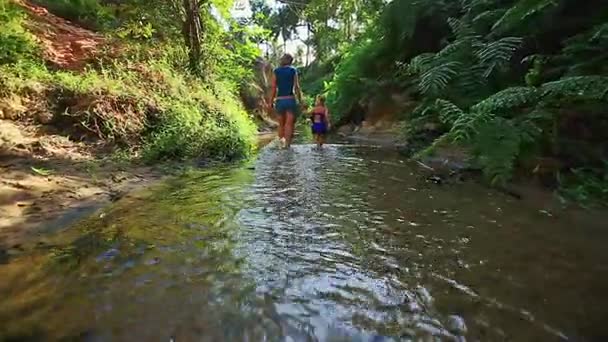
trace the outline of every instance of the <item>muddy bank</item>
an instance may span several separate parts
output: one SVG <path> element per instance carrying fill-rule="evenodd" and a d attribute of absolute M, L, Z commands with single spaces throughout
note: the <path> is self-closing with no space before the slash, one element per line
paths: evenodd
<path fill-rule="evenodd" d="M 130 162 L 126 156 L 122 159 L 95 145 L 70 141 L 67 137 L 43 131 L 45 127 L 30 125 L 0 119 L 0 220 L 0 246 L 9 247 L 22 243 L 25 239 L 43 232 L 64 216 L 75 217 L 79 213 L 122 197 L 124 193 L 158 179 L 169 171 L 166 166 L 147 166 Z"/>
<path fill-rule="evenodd" d="M 29 123 L 0 120 L 0 210 L 0 248 L 10 249 L 37 235 L 67 226 L 70 222 L 78 219 L 111 202 L 119 199 L 134 189 L 148 185 L 166 176 L 178 173 L 183 169 L 196 163 L 183 163 L 175 162 L 150 166 L 132 160 L 130 155 L 112 153 L 103 146 L 93 143 L 75 142 L 62 135 L 55 134 L 47 127 Z M 262 147 L 276 137 L 276 133 L 268 129 L 258 134 L 258 143 Z"/>

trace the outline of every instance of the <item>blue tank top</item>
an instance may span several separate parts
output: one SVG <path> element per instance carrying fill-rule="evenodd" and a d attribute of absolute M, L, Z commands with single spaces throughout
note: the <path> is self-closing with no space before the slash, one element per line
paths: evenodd
<path fill-rule="evenodd" d="M 297 74 L 296 68 L 292 66 L 283 66 L 275 69 L 274 72 L 276 78 L 277 90 L 277 97 L 288 96 L 293 96 L 294 92 L 295 78 Z"/>

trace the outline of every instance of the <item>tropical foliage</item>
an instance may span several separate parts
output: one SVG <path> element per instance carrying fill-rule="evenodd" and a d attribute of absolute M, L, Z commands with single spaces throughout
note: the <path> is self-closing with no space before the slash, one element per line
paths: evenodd
<path fill-rule="evenodd" d="M 330 48 L 317 55 L 316 64 L 336 65 L 326 74 L 316 78 L 323 79 L 333 113 L 344 122 L 361 101 L 370 101 L 389 92 L 405 93 L 419 105 L 405 117 L 407 136 L 415 139 L 431 124 L 439 130 L 439 137 L 430 145 L 418 152 L 417 156 L 432 153 L 442 146 L 458 145 L 469 149 L 474 161 L 493 184 L 503 184 L 511 179 L 517 170 L 539 174 L 544 172 L 543 160 L 557 160 L 557 166 L 548 171 L 556 182 L 558 173 L 562 181 L 575 169 L 592 167 L 603 171 L 604 160 L 608 159 L 606 103 L 608 98 L 608 2 L 596 0 L 582 2 L 573 0 L 458 0 L 398 0 L 376 3 L 352 0 L 348 5 L 326 6 L 324 13 L 339 33 L 337 39 L 324 37 Z M 316 13 L 314 17 L 301 15 L 301 22 L 314 24 L 325 17 L 315 12 L 315 1 L 301 2 L 305 13 Z M 371 10 L 343 15 L 348 8 L 367 8 Z M 357 28 L 347 34 L 350 18 L 356 18 Z"/>
<path fill-rule="evenodd" d="M 47 8 L 50 12 L 101 33 L 104 44 L 84 68 L 73 67 L 71 71 L 48 67 L 39 53 L 41 49 L 35 36 L 29 31 L 28 16 L 22 7 L 8 0 L 0 0 L 0 113 L 6 108 L 13 118 L 44 112 L 45 121 L 62 129 L 74 139 L 92 138 L 136 150 L 148 160 L 195 157 L 228 159 L 246 154 L 252 147 L 255 128 L 249 114 L 244 111 L 237 96 L 241 88 L 253 79 L 252 65 L 261 52 L 255 43 L 256 31 L 254 27 L 241 27 L 228 15 L 233 1 L 221 0 L 198 1 L 86 0 L 38 0 L 34 2 Z M 23 104 L 17 112 L 11 109 L 11 100 Z"/>

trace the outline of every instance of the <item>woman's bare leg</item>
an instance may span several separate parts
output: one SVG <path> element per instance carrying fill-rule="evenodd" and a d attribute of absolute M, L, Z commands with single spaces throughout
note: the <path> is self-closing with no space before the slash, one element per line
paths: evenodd
<path fill-rule="evenodd" d="M 286 147 L 290 147 L 293 138 L 293 134 L 295 121 L 295 117 L 293 113 L 289 111 L 285 113 L 284 124 L 285 122 L 284 131 L 284 136 L 286 140 Z"/>
<path fill-rule="evenodd" d="M 285 138 L 285 123 L 286 115 L 277 115 L 278 123 L 279 123 L 278 128 L 278 135 L 279 139 L 281 139 Z"/>

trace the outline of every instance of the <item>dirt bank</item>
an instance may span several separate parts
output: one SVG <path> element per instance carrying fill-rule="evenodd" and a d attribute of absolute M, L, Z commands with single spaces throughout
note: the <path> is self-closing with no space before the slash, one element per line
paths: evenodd
<path fill-rule="evenodd" d="M 120 198 L 125 192 L 159 178 L 166 173 L 161 166 L 153 167 L 137 164 L 118 158 L 99 145 L 74 142 L 62 135 L 54 134 L 43 126 L 0 120 L 0 170 L 2 174 L 0 178 L 0 246 L 9 247 L 20 244 L 27 238 L 42 232 L 56 220 L 71 211 L 76 212 Z"/>

